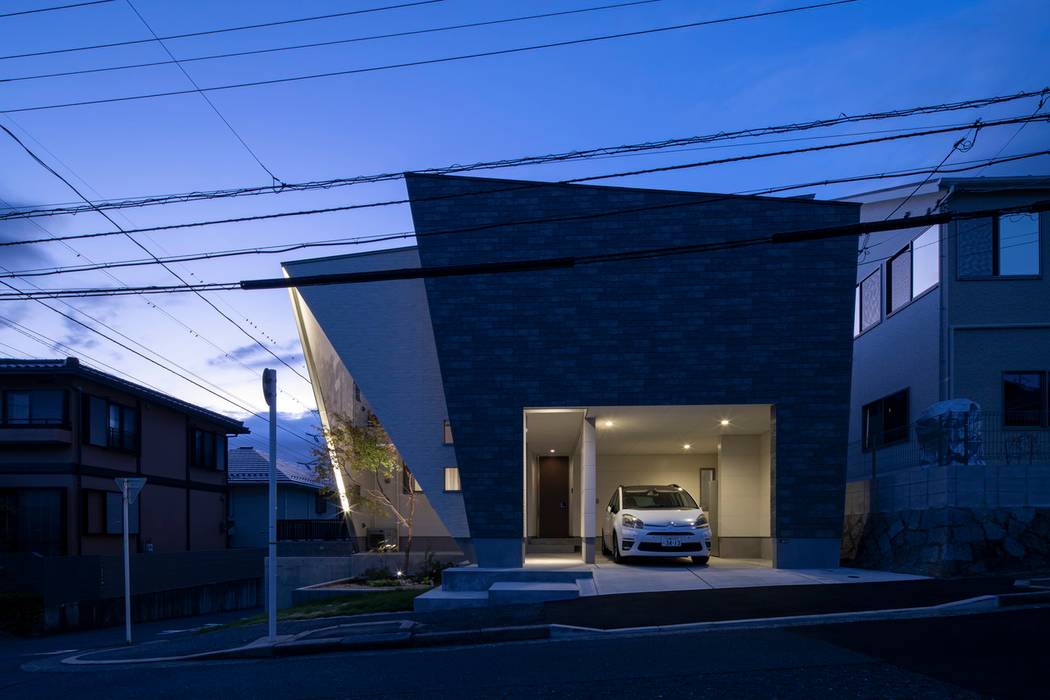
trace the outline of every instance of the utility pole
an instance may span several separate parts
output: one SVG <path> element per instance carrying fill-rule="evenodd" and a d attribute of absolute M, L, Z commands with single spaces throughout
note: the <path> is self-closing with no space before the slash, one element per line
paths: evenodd
<path fill-rule="evenodd" d="M 277 594 L 276 589 L 277 579 L 276 512 L 277 507 L 276 488 L 277 413 L 276 408 L 276 370 L 267 368 L 263 373 L 263 392 L 269 408 L 269 464 L 268 487 L 268 551 L 266 588 L 267 592 L 268 638 L 272 641 L 276 641 L 277 631 Z"/>
<path fill-rule="evenodd" d="M 126 644 L 130 645 L 132 641 L 131 624 L 131 589 L 130 584 L 129 505 L 135 502 L 138 495 L 146 482 L 146 478 L 118 478 L 114 480 L 121 489 L 123 512 L 123 555 L 125 628 Z"/>

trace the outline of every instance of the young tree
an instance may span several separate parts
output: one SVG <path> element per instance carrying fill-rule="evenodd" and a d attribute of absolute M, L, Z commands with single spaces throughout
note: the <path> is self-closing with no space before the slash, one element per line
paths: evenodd
<path fill-rule="evenodd" d="M 312 450 L 314 470 L 327 483 L 334 482 L 337 471 L 345 486 L 351 512 L 367 512 L 379 515 L 389 514 L 406 531 L 403 571 L 408 572 L 413 535 L 413 524 L 416 502 L 416 494 L 400 456 L 388 435 L 374 415 L 370 416 L 365 425 L 355 425 L 348 416 L 340 414 L 334 416 L 329 427 L 323 431 L 324 441 Z"/>

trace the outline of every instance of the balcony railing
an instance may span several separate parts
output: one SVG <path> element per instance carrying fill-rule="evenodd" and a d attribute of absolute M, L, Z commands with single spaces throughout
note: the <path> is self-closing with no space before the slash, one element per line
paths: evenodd
<path fill-rule="evenodd" d="M 847 512 L 887 511 L 948 506 L 981 507 L 1020 507 L 1050 504 L 1050 427 L 1022 427 L 1004 426 L 1001 414 L 983 413 L 979 423 L 957 427 L 950 437 L 917 436 L 914 425 L 909 427 L 908 440 L 888 445 L 877 445 L 865 452 L 859 442 L 849 445 L 847 471 Z"/>

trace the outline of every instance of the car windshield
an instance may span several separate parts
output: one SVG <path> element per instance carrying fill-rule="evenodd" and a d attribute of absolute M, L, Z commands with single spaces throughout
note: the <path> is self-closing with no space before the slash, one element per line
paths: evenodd
<path fill-rule="evenodd" d="M 623 507 L 630 509 L 692 509 L 697 508 L 696 503 L 688 493 L 682 489 L 636 488 L 624 488 L 623 497 Z"/>

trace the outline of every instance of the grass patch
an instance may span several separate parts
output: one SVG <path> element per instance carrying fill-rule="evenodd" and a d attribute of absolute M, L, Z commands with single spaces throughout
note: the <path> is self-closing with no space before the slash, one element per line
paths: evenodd
<path fill-rule="evenodd" d="M 281 610 L 278 614 L 278 620 L 306 620 L 331 617 L 374 613 L 412 611 L 413 599 L 426 591 L 422 589 L 399 590 L 353 594 L 332 598 L 328 600 L 302 604 Z M 244 626 L 263 623 L 268 619 L 264 613 L 237 621 L 230 626 Z"/>

